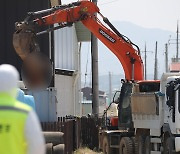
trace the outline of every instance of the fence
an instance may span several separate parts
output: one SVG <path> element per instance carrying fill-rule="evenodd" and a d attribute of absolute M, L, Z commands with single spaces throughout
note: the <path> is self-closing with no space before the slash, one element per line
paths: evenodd
<path fill-rule="evenodd" d="M 99 145 L 98 134 L 99 133 L 98 128 L 97 121 L 93 118 L 87 118 L 82 117 L 81 120 L 81 134 L 82 146 L 86 146 L 90 148 L 91 149 L 97 148 L 95 149 L 97 149 Z"/>
<path fill-rule="evenodd" d="M 92 149 L 97 149 L 99 145 L 98 140 L 98 126 L 96 120 L 93 118 L 88 118 L 84 117 L 80 118 L 59 117 L 57 122 L 43 122 L 41 123 L 43 131 L 59 131 L 64 133 L 64 134 L 65 154 L 72 154 L 74 150 L 79 148 L 80 146 L 84 146 L 88 147 Z"/>

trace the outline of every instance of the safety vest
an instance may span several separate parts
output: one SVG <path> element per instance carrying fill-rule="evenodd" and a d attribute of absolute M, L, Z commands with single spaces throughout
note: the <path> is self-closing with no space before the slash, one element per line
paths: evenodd
<path fill-rule="evenodd" d="M 17 101 L 8 95 L 6 94 L 0 94 L 0 154 L 27 154 L 27 143 L 24 132 L 25 132 L 25 125 L 28 114 L 28 113 L 31 109 L 30 107 L 22 103 Z"/>

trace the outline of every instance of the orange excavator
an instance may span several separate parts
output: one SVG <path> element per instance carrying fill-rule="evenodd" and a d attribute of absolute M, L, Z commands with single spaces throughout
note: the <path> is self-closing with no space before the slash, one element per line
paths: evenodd
<path fill-rule="evenodd" d="M 61 28 L 71 25 L 76 22 L 82 22 L 85 27 L 89 30 L 104 44 L 114 53 L 121 63 L 125 72 L 125 76 L 126 80 L 144 80 L 143 69 L 143 64 L 138 46 L 133 43 L 125 36 L 118 32 L 118 30 L 110 23 L 108 19 L 101 14 L 99 9 L 94 3 L 87 1 L 80 1 L 65 5 L 55 6 L 55 7 L 45 10 L 34 12 L 29 12 L 27 18 L 22 22 L 16 23 L 16 32 L 14 35 L 13 43 L 16 50 L 22 59 L 24 59 L 26 55 L 30 52 L 30 47 L 32 51 L 36 49 L 37 45 L 33 38 L 37 35 L 52 31 Z M 54 25 L 55 24 L 59 24 L 59 26 L 46 30 L 42 32 L 36 32 L 35 29 L 39 27 L 44 26 Z M 109 28 L 100 21 L 95 15 L 97 12 L 103 20 L 109 27 Z"/>
<path fill-rule="evenodd" d="M 135 143 L 132 138 L 136 135 L 132 119 L 131 99 L 131 95 L 134 91 L 143 92 L 141 93 L 158 91 L 160 85 L 159 81 L 144 81 L 143 64 L 138 46 L 125 36 L 120 33 L 109 21 L 108 19 L 101 14 L 99 9 L 94 3 L 87 1 L 80 1 L 69 4 L 56 6 L 49 9 L 39 11 L 35 12 L 29 12 L 27 16 L 24 21 L 16 23 L 16 31 L 13 36 L 13 44 L 15 49 L 17 53 L 23 61 L 27 58 L 29 53 L 39 51 L 38 45 L 35 40 L 36 36 L 41 34 L 48 33 L 57 29 L 64 28 L 62 27 L 72 26 L 73 23 L 80 22 L 100 40 L 104 44 L 111 50 L 119 60 L 123 67 L 125 74 L 125 80 L 123 80 L 121 91 L 116 93 L 113 99 L 113 103 L 118 104 L 118 115 L 109 119 L 106 115 L 110 105 L 106 111 L 105 110 L 103 126 L 102 125 L 99 137 L 100 148 L 104 150 L 102 151 L 107 154 L 113 153 L 111 150 L 114 148 L 119 148 L 121 154 L 127 153 L 131 154 L 135 153 L 133 149 Z M 36 29 L 43 26 L 52 26 L 49 29 L 39 32 Z M 140 145 L 138 149 L 142 151 L 143 146 Z M 97 18 L 102 17 L 103 23 Z M 37 70 L 32 76 L 40 71 Z M 59 25 L 54 28 L 54 24 Z M 35 63 L 35 62 L 30 61 L 30 64 Z M 141 144 L 141 141 L 137 142 Z M 118 146 L 120 141 L 120 147 Z M 97 13 L 98 17 L 96 16 Z"/>

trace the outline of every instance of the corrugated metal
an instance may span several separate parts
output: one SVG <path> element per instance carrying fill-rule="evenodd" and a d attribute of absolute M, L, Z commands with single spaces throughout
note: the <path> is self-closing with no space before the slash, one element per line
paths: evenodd
<path fill-rule="evenodd" d="M 68 27 L 55 31 L 54 36 L 55 40 L 54 38 L 55 56 L 55 68 L 66 69 L 73 70 L 77 70 L 78 68 L 78 46 L 76 33 L 75 28 L 73 25 L 72 27 Z"/>
<path fill-rule="evenodd" d="M 20 73 L 21 67 L 21 63 L 22 63 L 20 59 L 16 54 L 13 48 L 12 41 L 12 37 L 14 30 L 14 25 L 16 21 L 22 21 L 26 16 L 28 11 L 35 11 L 48 8 L 49 4 L 49 0 L 1 0 L 0 3 L 0 17 L 1 21 L 0 28 L 0 64 L 7 63 L 14 65 L 19 71 Z M 48 55 L 49 53 L 48 48 L 49 50 L 49 39 L 48 35 L 43 35 L 39 40 L 42 52 Z"/>

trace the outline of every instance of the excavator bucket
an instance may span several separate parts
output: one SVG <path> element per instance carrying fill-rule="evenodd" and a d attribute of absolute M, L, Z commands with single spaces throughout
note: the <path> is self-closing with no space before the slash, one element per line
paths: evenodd
<path fill-rule="evenodd" d="M 36 35 L 35 34 L 35 27 L 32 25 L 27 24 L 23 22 L 19 22 L 21 23 L 16 23 L 15 25 L 16 31 L 13 35 L 13 45 L 16 52 L 21 58 L 23 61 L 27 56 L 28 54 L 35 51 L 39 51 L 39 46 L 35 40 Z"/>
<path fill-rule="evenodd" d="M 15 24 L 16 28 L 16 32 L 13 35 L 13 45 L 17 54 L 20 56 L 23 61 L 23 63 L 21 73 L 22 78 L 26 87 L 30 89 L 36 89 L 47 88 L 50 84 L 52 77 L 52 68 L 51 63 L 48 57 L 42 53 L 41 54 L 39 46 L 36 41 L 35 26 L 28 23 L 22 22 L 20 22 Z"/>

